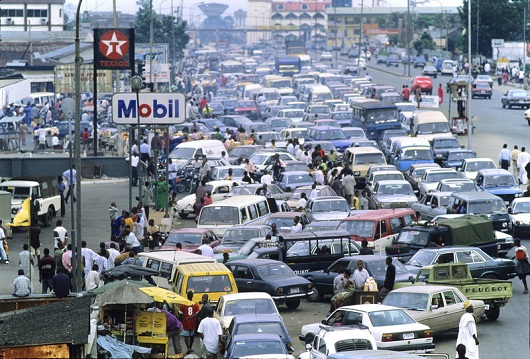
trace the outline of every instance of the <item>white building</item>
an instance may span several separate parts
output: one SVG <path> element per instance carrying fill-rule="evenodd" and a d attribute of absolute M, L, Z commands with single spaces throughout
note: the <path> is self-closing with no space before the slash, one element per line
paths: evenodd
<path fill-rule="evenodd" d="M 23 32 L 34 31 L 63 31 L 64 27 L 64 6 L 65 0 L 4 0 L 0 2 L 0 32 L 11 31 Z"/>
<path fill-rule="evenodd" d="M 257 43 L 262 40 L 265 41 L 271 39 L 271 0 L 247 0 L 247 15 L 245 23 L 245 28 L 248 29 L 247 34 L 247 44 Z M 257 31 L 251 31 L 253 30 L 259 30 Z"/>

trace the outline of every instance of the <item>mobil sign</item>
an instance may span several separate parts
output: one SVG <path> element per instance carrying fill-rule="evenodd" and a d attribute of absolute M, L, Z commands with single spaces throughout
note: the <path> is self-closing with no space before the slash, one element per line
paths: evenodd
<path fill-rule="evenodd" d="M 185 122 L 185 96 L 181 93 L 138 93 L 139 102 L 137 102 L 137 93 L 119 93 L 112 96 L 112 110 L 113 122 L 117 124 L 133 124 L 154 125 L 168 125 L 177 124 Z"/>

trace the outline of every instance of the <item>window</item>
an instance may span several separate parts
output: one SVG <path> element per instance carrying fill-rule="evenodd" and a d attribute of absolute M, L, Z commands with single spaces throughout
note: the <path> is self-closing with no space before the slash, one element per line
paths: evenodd
<path fill-rule="evenodd" d="M 242 223 L 247 221 L 248 219 L 247 215 L 246 208 L 242 208 L 240 209 L 241 221 Z"/>
<path fill-rule="evenodd" d="M 376 239 L 378 239 L 386 235 L 387 232 L 386 223 L 385 221 L 380 221 L 377 226 L 375 236 Z"/>
<path fill-rule="evenodd" d="M 307 4 L 302 4 L 300 7 L 301 10 L 308 10 L 309 8 Z"/>
<path fill-rule="evenodd" d="M 257 209 L 260 217 L 269 214 L 269 210 L 266 201 L 262 201 L 262 202 L 257 203 Z"/>
<path fill-rule="evenodd" d="M 326 353 L 327 347 L 326 349 L 325 339 L 324 341 L 322 337 L 321 340 L 319 342 L 318 351 L 321 353 L 326 354 Z"/>
<path fill-rule="evenodd" d="M 11 17 L 9 18 L 16 17 L 23 17 L 24 15 L 24 13 L 22 9 L 19 10 L 15 9 L 3 9 L 2 11 L 1 9 L 0 16 L 3 17 Z"/>
<path fill-rule="evenodd" d="M 171 279 L 172 265 L 171 263 L 162 262 L 161 264 L 160 271 L 160 275 L 165 278 L 167 279 Z"/>
<path fill-rule="evenodd" d="M 253 220 L 259 217 L 258 212 L 255 205 L 251 205 L 247 207 L 249 214 L 251 220 Z"/>
<path fill-rule="evenodd" d="M 159 270 L 160 268 L 160 261 L 156 260 L 149 259 L 147 262 L 146 267 L 151 268 L 155 270 Z"/>
<path fill-rule="evenodd" d="M 278 9 L 276 10 L 285 10 L 285 5 L 281 4 L 278 4 L 276 8 Z"/>
<path fill-rule="evenodd" d="M 472 251 L 467 251 L 465 252 L 458 252 L 457 255 L 457 259 L 459 263 L 478 263 L 483 262 L 485 261 L 474 252 Z"/>
<path fill-rule="evenodd" d="M 442 298 L 442 294 L 440 293 L 436 293 L 432 295 L 432 300 L 431 304 L 432 306 L 436 306 L 439 308 L 444 307 L 444 303 Z"/>
<path fill-rule="evenodd" d="M 401 227 L 401 221 L 399 217 L 395 217 L 390 219 L 390 224 L 392 231 L 392 233 L 397 233 L 400 231 Z"/>
<path fill-rule="evenodd" d="M 442 293 L 445 299 L 446 303 L 447 306 L 456 304 L 461 303 L 461 299 L 457 296 L 455 294 L 453 291 L 447 291 Z"/>
<path fill-rule="evenodd" d="M 47 18 L 48 16 L 48 11 L 45 9 L 37 9 L 33 10 L 29 9 L 27 11 L 27 17 L 32 17 Z"/>

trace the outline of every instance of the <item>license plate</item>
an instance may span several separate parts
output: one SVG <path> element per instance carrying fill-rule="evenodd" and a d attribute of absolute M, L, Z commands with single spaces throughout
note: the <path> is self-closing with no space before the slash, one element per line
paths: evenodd
<path fill-rule="evenodd" d="M 406 340 L 410 339 L 414 339 L 414 333 L 406 333 L 404 334 L 403 335 L 403 339 Z"/>
<path fill-rule="evenodd" d="M 300 291 L 300 289 L 298 288 L 292 288 L 290 292 L 293 293 L 299 293 Z"/>

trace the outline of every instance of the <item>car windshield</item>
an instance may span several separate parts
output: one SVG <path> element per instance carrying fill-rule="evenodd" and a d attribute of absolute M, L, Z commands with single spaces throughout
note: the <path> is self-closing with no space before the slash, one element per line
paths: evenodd
<path fill-rule="evenodd" d="M 381 109 L 377 110 L 370 110 L 366 119 L 366 120 L 368 124 L 377 123 L 382 123 L 394 121 L 397 121 L 397 109 Z"/>
<path fill-rule="evenodd" d="M 448 123 L 444 122 L 440 122 L 438 123 L 431 123 L 419 124 L 418 127 L 418 134 L 425 134 L 444 133 L 449 133 L 450 131 Z"/>
<path fill-rule="evenodd" d="M 250 159 L 251 162 L 256 165 L 262 165 L 269 157 L 269 155 L 265 154 L 254 154 Z"/>
<path fill-rule="evenodd" d="M 230 156 L 238 157 L 241 156 L 248 157 L 252 155 L 255 151 L 256 149 L 252 147 L 236 146 L 238 147 L 233 148 L 229 153 Z"/>
<path fill-rule="evenodd" d="M 401 173 L 389 174 L 381 174 L 375 173 L 374 175 L 373 182 L 375 182 L 385 180 L 404 180 L 403 175 L 399 174 Z"/>
<path fill-rule="evenodd" d="M 228 168 L 215 168 L 214 171 L 213 177 L 219 180 L 221 180 L 227 177 L 228 175 Z M 242 173 L 246 170 L 242 167 L 232 167 L 232 177 L 241 177 L 241 178 L 245 175 Z"/>
<path fill-rule="evenodd" d="M 301 198 L 301 193 L 305 193 L 308 199 L 312 190 L 310 189 L 296 189 L 293 193 L 290 199 L 292 200 Z M 320 196 L 320 191 L 316 190 L 318 191 L 318 196 Z"/>
<path fill-rule="evenodd" d="M 196 149 L 192 148 L 181 148 L 177 147 L 171 152 L 169 156 L 170 158 L 179 159 L 183 159 L 187 160 L 193 157 L 195 153 Z"/>
<path fill-rule="evenodd" d="M 439 182 L 443 179 L 456 179 L 460 178 L 459 174 L 456 172 L 434 172 L 426 175 L 424 182 L 428 183 Z"/>
<path fill-rule="evenodd" d="M 245 243 L 252 238 L 260 237 L 260 229 L 228 229 L 224 234 L 222 241 L 222 244 L 242 243 L 241 244 Z"/>
<path fill-rule="evenodd" d="M 266 141 L 270 141 L 274 139 L 274 140 L 279 141 L 283 141 L 279 133 L 260 133 L 259 136 L 261 136 L 262 139 Z"/>
<path fill-rule="evenodd" d="M 203 237 L 201 233 L 170 233 L 164 245 L 172 246 L 170 245 L 176 246 L 177 243 L 181 243 L 183 245 L 189 244 L 194 245 L 200 246 L 202 243 L 202 239 Z"/>
<path fill-rule="evenodd" d="M 517 186 L 515 179 L 512 175 L 497 175 L 493 176 L 486 176 L 484 179 L 484 187 L 513 187 Z"/>
<path fill-rule="evenodd" d="M 190 276 L 188 280 L 187 286 L 187 290 L 196 293 L 226 292 L 230 293 L 232 290 L 232 286 L 229 277 L 226 275 L 202 275 L 198 276 Z"/>
<path fill-rule="evenodd" d="M 281 341 L 261 341 L 253 340 L 251 341 L 247 340 L 245 341 L 239 341 L 234 343 L 232 352 L 230 357 L 235 358 L 258 356 L 260 355 L 264 357 L 270 356 L 275 354 L 279 354 L 286 355 L 286 351 L 285 346 Z"/>
<path fill-rule="evenodd" d="M 256 104 L 252 101 L 238 101 L 236 106 L 239 107 L 254 107 L 255 105 Z"/>
<path fill-rule="evenodd" d="M 281 98 L 280 94 L 277 92 L 264 92 L 263 94 L 267 101 L 278 100 Z"/>
<path fill-rule="evenodd" d="M 502 199 L 494 200 L 478 201 L 470 202 L 467 211 L 468 214 L 482 214 L 501 213 L 506 212 L 506 208 Z"/>
<path fill-rule="evenodd" d="M 306 129 L 294 129 L 292 130 L 286 131 L 285 134 L 289 134 L 290 135 L 285 137 L 287 138 L 299 138 L 304 137 L 307 131 Z"/>
<path fill-rule="evenodd" d="M 374 327 L 393 326 L 408 324 L 412 324 L 416 323 L 410 316 L 400 309 L 395 309 L 393 310 L 377 311 L 368 313 L 371 322 Z"/>
<path fill-rule="evenodd" d="M 311 209 L 313 213 L 314 212 L 328 212 L 335 211 L 343 212 L 347 212 L 351 211 L 346 200 L 328 200 L 324 201 L 315 201 Z"/>
<path fill-rule="evenodd" d="M 276 277 L 283 276 L 293 276 L 295 275 L 292 269 L 285 264 L 281 263 L 275 263 L 273 264 L 261 265 L 257 267 L 258 271 L 262 278 Z"/>
<path fill-rule="evenodd" d="M 344 220 L 338 225 L 337 230 L 344 230 L 353 235 L 356 235 L 363 238 L 371 238 L 373 235 L 375 226 L 375 222 L 371 221 L 351 220 Z"/>
<path fill-rule="evenodd" d="M 471 161 L 467 163 L 466 167 L 466 171 L 471 171 L 476 172 L 483 169 L 493 169 L 497 168 L 494 162 L 492 161 Z"/>
<path fill-rule="evenodd" d="M 205 121 L 204 125 L 210 130 L 212 131 L 217 127 L 223 127 L 224 125 L 221 121 L 215 120 L 208 120 L 210 121 Z M 214 109 L 216 108 L 212 105 L 216 105 L 217 104 L 211 104 Z M 222 107 L 221 108 L 222 110 Z"/>
<path fill-rule="evenodd" d="M 449 152 L 448 155 L 448 162 L 455 161 L 463 161 L 464 159 L 473 158 L 475 157 L 475 154 L 473 152 L 469 152 L 465 151 L 467 152 Z"/>
<path fill-rule="evenodd" d="M 460 148 L 460 144 L 455 139 L 449 138 L 447 139 L 443 139 L 434 141 L 433 146 L 433 148 Z"/>
<path fill-rule="evenodd" d="M 371 153 L 361 154 L 363 153 L 355 155 L 355 159 L 353 165 L 357 165 L 376 164 L 381 164 L 386 162 L 382 153 Z"/>
<path fill-rule="evenodd" d="M 29 197 L 30 193 L 31 187 L 21 187 L 3 186 L 5 187 L 0 187 L 2 191 L 4 191 L 12 193 L 13 198 L 18 199 L 25 199 Z"/>
<path fill-rule="evenodd" d="M 416 252 L 406 264 L 415 266 L 420 267 L 426 266 L 432 264 L 436 255 L 436 252 L 427 251 L 423 251 L 421 250 L 417 252 Z M 426 241 L 419 243 L 420 244 L 426 245 Z M 406 243 L 401 241 L 398 243 Z M 422 233 L 427 234 L 427 231 Z"/>
<path fill-rule="evenodd" d="M 239 224 L 239 212 L 237 207 L 219 206 L 207 206 L 202 208 L 199 219 L 199 224 L 202 225 L 220 224 L 223 225 L 235 224 Z"/>
<path fill-rule="evenodd" d="M 262 123 L 256 123 L 252 124 L 248 125 L 249 126 L 247 127 L 256 132 L 260 132 L 269 131 L 272 129 L 266 124 Z M 261 135 L 264 136 L 266 135 Z"/>
<path fill-rule="evenodd" d="M 403 151 L 401 158 L 403 160 L 432 160 L 433 156 L 432 152 L 431 152 L 430 148 L 405 148 Z"/>
<path fill-rule="evenodd" d="M 258 322 L 254 323 L 243 323 L 235 326 L 232 335 L 243 334 L 279 334 L 282 339 L 285 339 L 286 335 L 280 322 Z M 256 304 L 253 308 L 252 312 L 248 314 L 254 314 L 259 304 Z M 270 314 L 274 314 L 277 313 L 273 311 Z M 241 313 L 246 314 L 248 313 Z M 270 313 L 263 313 L 268 314 Z"/>
<path fill-rule="evenodd" d="M 274 127 L 286 128 L 287 127 L 291 124 L 291 121 L 289 120 L 275 119 L 270 121 L 270 125 Z"/>
<path fill-rule="evenodd" d="M 241 186 L 235 186 L 230 193 L 232 196 L 243 195 L 254 195 L 255 193 L 255 188 L 251 187 Z"/>
<path fill-rule="evenodd" d="M 412 175 L 420 177 L 419 176 L 423 175 L 424 172 L 428 169 L 432 168 L 433 167 L 418 167 L 414 169 Z"/>
<path fill-rule="evenodd" d="M 397 307 L 405 309 L 416 310 L 423 311 L 428 309 L 427 307 L 429 300 L 429 293 L 415 293 L 399 292 L 391 291 L 384 300 L 383 304 L 386 305 Z"/>
<path fill-rule="evenodd" d="M 409 186 L 411 185 L 407 183 L 405 184 L 387 184 L 379 186 L 377 193 L 379 195 L 413 195 L 413 191 L 411 186 Z"/>
<path fill-rule="evenodd" d="M 427 246 L 429 238 L 429 232 L 412 230 L 402 230 L 399 234 L 397 239 L 397 243 L 404 244 L 409 244 L 423 246 Z"/>
<path fill-rule="evenodd" d="M 442 192 L 462 192 L 477 191 L 473 182 L 449 182 L 447 183 L 442 183 L 439 189 Z M 446 200 L 445 199 L 445 204 L 442 205 L 446 206 L 448 201 Z M 444 198 L 449 198 L 447 197 L 441 197 Z"/>
<path fill-rule="evenodd" d="M 258 242 L 250 240 L 243 245 L 239 248 L 238 252 L 243 255 L 249 255 L 253 252 L 254 248 L 258 247 Z"/>
<path fill-rule="evenodd" d="M 530 213 L 530 202 L 516 202 L 513 208 L 514 208 L 514 213 Z"/>
<path fill-rule="evenodd" d="M 352 120 L 353 118 L 353 114 L 348 112 L 341 112 L 333 114 L 333 119 L 336 120 Z"/>
<path fill-rule="evenodd" d="M 384 277 L 386 273 L 387 267 L 385 260 L 374 260 L 376 261 L 365 260 L 365 265 L 366 263 L 367 268 L 373 277 Z M 396 269 L 396 274 L 406 273 L 407 271 L 406 267 L 396 258 L 393 258 L 392 261 Z"/>
<path fill-rule="evenodd" d="M 295 184 L 312 182 L 313 180 L 313 178 L 308 174 L 301 174 L 299 175 L 293 175 L 285 176 L 286 178 L 286 183 L 289 184 Z"/>
<path fill-rule="evenodd" d="M 291 218 L 274 217 L 272 218 L 268 218 L 265 223 L 266 224 L 270 226 L 272 226 L 272 224 L 275 224 L 277 228 L 282 229 L 290 229 L 290 228 L 293 224 L 293 219 Z"/>
<path fill-rule="evenodd" d="M 414 112 L 416 111 L 416 107 L 413 105 L 398 105 L 398 107 L 399 111 L 404 112 Z"/>
<path fill-rule="evenodd" d="M 279 89 L 284 88 L 291 88 L 291 81 L 287 79 L 288 80 L 275 80 L 271 82 L 271 87 Z"/>

